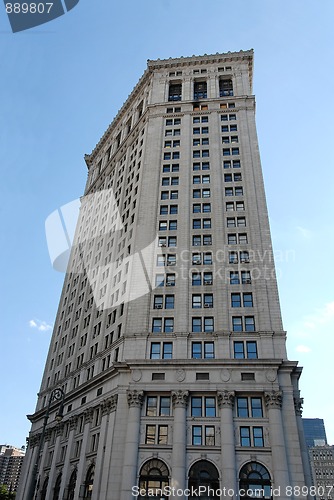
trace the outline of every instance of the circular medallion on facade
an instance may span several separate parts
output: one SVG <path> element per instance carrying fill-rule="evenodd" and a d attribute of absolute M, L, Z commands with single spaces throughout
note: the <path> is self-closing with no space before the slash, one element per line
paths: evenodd
<path fill-rule="evenodd" d="M 180 369 L 176 371 L 176 379 L 178 382 L 182 382 L 184 381 L 186 376 L 185 371 L 186 370 Z"/>
<path fill-rule="evenodd" d="M 228 382 L 230 380 L 231 376 L 231 374 L 229 370 L 225 369 L 223 370 L 221 370 L 221 375 L 220 373 L 221 379 L 224 382 Z"/>
<path fill-rule="evenodd" d="M 269 382 L 274 382 L 276 380 L 277 376 L 277 375 L 276 371 L 272 369 L 273 370 L 267 370 L 266 373 L 266 377 Z"/>
<path fill-rule="evenodd" d="M 142 377 L 142 373 L 141 370 L 134 370 L 132 373 L 132 377 L 133 381 L 138 382 L 140 381 Z"/>

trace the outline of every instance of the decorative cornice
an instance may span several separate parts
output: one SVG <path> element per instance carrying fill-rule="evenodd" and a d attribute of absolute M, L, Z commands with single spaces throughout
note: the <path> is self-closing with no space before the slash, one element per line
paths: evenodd
<path fill-rule="evenodd" d="M 299 397 L 294 397 L 294 400 L 295 412 L 297 416 L 302 416 L 303 408 L 304 398 L 302 398 L 298 396 Z"/>
<path fill-rule="evenodd" d="M 219 408 L 233 408 L 235 399 L 235 392 L 233 391 L 223 390 L 225 391 L 220 391 L 217 393 L 218 403 Z"/>
<path fill-rule="evenodd" d="M 117 394 L 115 395 L 102 401 L 101 406 L 100 404 L 102 416 L 107 415 L 112 412 L 116 410 L 117 404 L 118 396 Z"/>
<path fill-rule="evenodd" d="M 129 407 L 138 407 L 140 408 L 142 406 L 144 398 L 144 392 L 142 391 L 132 390 L 134 391 L 128 390 L 127 393 L 127 399 Z"/>
<path fill-rule="evenodd" d="M 264 395 L 265 403 L 268 408 L 280 408 L 282 407 L 282 403 L 283 395 L 282 391 L 274 391 L 274 390 L 270 392 L 265 392 Z"/>
<path fill-rule="evenodd" d="M 176 407 L 181 407 L 186 408 L 188 403 L 189 397 L 189 391 L 185 391 L 179 390 L 177 391 L 172 391 L 171 393 L 173 406 Z"/>

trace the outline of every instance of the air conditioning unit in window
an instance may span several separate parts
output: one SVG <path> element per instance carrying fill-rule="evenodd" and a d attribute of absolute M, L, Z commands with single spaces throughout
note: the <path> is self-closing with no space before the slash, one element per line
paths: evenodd
<path fill-rule="evenodd" d="M 160 304 L 156 304 L 154 308 L 157 309 L 162 309 L 162 305 Z"/>
<path fill-rule="evenodd" d="M 174 286 L 174 283 L 170 282 L 168 282 L 167 281 L 166 286 Z"/>
<path fill-rule="evenodd" d="M 208 280 L 204 282 L 204 285 L 212 285 L 212 280 Z"/>
<path fill-rule="evenodd" d="M 167 262 L 167 266 L 175 266 L 176 263 L 174 262 Z"/>
<path fill-rule="evenodd" d="M 201 262 L 199 261 L 195 261 L 194 260 L 193 265 L 201 265 Z"/>
<path fill-rule="evenodd" d="M 165 243 L 161 243 L 160 246 L 161 247 L 166 247 L 166 244 Z"/>
<path fill-rule="evenodd" d="M 251 284 L 251 279 L 246 279 L 245 282 L 245 284 Z"/>
<path fill-rule="evenodd" d="M 240 262 L 243 263 L 249 263 L 250 262 L 249 258 L 244 258 L 246 259 L 241 259 Z"/>
<path fill-rule="evenodd" d="M 213 306 L 210 304 L 206 303 L 205 305 L 204 303 L 204 308 L 210 308 Z"/>

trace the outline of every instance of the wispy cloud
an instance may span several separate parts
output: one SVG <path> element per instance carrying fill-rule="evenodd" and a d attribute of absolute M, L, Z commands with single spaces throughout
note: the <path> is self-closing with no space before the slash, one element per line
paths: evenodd
<path fill-rule="evenodd" d="M 297 346 L 295 350 L 297 351 L 295 352 L 303 353 L 307 353 L 311 352 L 311 348 L 305 345 L 301 345 L 301 344 Z"/>
<path fill-rule="evenodd" d="M 32 319 L 29 321 L 29 325 L 31 328 L 35 328 L 40 331 L 48 331 L 52 329 L 52 325 L 49 325 L 47 322 L 36 319 Z"/>
<path fill-rule="evenodd" d="M 313 234 L 311 230 L 308 229 L 301 226 L 297 226 L 297 230 L 299 234 L 303 238 L 308 240 L 312 238 Z"/>

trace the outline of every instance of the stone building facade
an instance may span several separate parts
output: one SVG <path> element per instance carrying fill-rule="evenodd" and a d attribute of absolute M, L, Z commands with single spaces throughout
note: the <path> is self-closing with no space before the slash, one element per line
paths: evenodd
<path fill-rule="evenodd" d="M 298 382 L 302 369 L 287 358 L 277 287 L 255 122 L 255 99 L 252 93 L 253 51 L 148 61 L 147 69 L 93 152 L 85 157 L 89 173 L 75 237 L 35 413 L 29 417 L 32 425 L 20 499 L 26 500 L 34 463 L 38 462 L 37 498 L 47 500 L 89 498 L 96 500 L 131 500 L 137 492 L 140 498 L 168 498 L 166 487 L 178 489 L 177 498 L 187 498 L 191 488 L 207 498 L 218 499 L 224 487 L 228 497 L 236 498 L 239 490 L 255 490 L 270 499 L 272 487 L 281 488 L 280 498 L 287 497 L 285 488 L 290 485 L 310 485 L 308 457 L 304 442 Z M 52 390 L 60 386 L 66 394 L 64 419 L 58 425 L 53 420 L 57 407 L 52 403 L 49 422 L 41 444 L 42 423 Z"/>
<path fill-rule="evenodd" d="M 314 446 L 309 448 L 309 453 L 311 468 L 315 497 L 318 500 L 326 500 L 324 499 L 332 500 L 334 497 L 334 446 L 324 445 L 320 446 Z"/>

